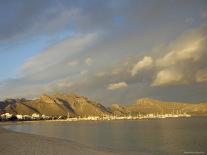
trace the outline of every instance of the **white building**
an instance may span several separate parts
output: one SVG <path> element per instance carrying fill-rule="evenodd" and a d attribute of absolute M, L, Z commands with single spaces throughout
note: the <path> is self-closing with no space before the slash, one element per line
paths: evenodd
<path fill-rule="evenodd" d="M 6 114 L 2 114 L 1 117 L 1 118 L 6 120 L 11 118 L 12 116 L 12 114 L 8 113 L 4 113 Z"/>
<path fill-rule="evenodd" d="M 40 115 L 36 113 L 33 113 L 32 115 L 32 119 L 39 119 L 40 117 Z"/>
<path fill-rule="evenodd" d="M 23 118 L 23 116 L 19 114 L 16 115 L 16 116 L 18 120 L 22 120 Z"/>

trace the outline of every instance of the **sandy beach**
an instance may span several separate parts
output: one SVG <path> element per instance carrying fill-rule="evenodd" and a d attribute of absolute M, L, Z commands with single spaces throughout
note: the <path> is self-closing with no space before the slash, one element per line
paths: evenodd
<path fill-rule="evenodd" d="M 0 127 L 0 154 L 5 155 L 124 155 L 124 153 L 112 152 L 114 151 L 95 148 L 91 148 L 71 141 L 54 138 L 47 137 L 41 136 L 22 133 L 15 132 L 4 129 Z"/>

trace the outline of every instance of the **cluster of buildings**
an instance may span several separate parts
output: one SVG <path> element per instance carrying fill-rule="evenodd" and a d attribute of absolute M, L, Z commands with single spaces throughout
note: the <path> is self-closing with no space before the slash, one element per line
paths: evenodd
<path fill-rule="evenodd" d="M 31 115 L 26 115 L 16 114 L 16 115 L 8 113 L 3 113 L 5 114 L 1 114 L 0 117 L 0 121 L 23 121 L 38 120 L 50 120 L 61 119 L 65 118 L 62 116 L 50 116 L 42 115 L 35 113 L 34 113 Z"/>
<path fill-rule="evenodd" d="M 179 114 L 148 114 L 144 115 L 140 114 L 136 116 L 129 115 L 127 116 L 122 116 L 108 115 L 101 117 L 97 116 L 79 117 L 69 117 L 69 113 L 67 117 L 63 116 L 50 116 L 42 115 L 35 113 L 34 113 L 31 115 L 23 115 L 19 114 L 15 115 L 9 113 L 5 113 L 0 115 L 0 120 L 3 121 L 22 121 L 39 120 L 57 120 L 74 121 L 84 121 L 89 120 L 93 121 L 100 120 L 130 120 L 147 119 L 151 119 L 170 118 L 187 117 L 191 117 L 191 115 L 185 113 Z"/>
<path fill-rule="evenodd" d="M 77 121 L 92 120 L 90 121 L 97 120 L 130 120 L 147 119 L 155 119 L 166 118 L 170 118 L 187 117 L 191 117 L 191 115 L 184 113 L 180 114 L 150 114 L 142 115 L 140 114 L 136 116 L 129 115 L 127 116 L 120 116 L 110 115 L 101 117 L 97 116 L 80 117 L 78 118 L 67 118 L 67 121 Z"/>

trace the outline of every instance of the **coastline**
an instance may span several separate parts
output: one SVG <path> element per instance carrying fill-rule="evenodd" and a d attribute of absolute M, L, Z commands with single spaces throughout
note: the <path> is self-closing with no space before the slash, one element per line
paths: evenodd
<path fill-rule="evenodd" d="M 2 128 L 2 124 L 1 123 L 0 130 L 0 154 L 9 155 L 35 155 L 33 154 L 42 155 L 125 155 L 124 153 L 116 152 L 107 149 L 93 148 L 80 144 L 67 140 L 42 136 L 23 133 L 15 132 Z"/>
<path fill-rule="evenodd" d="M 24 124 L 29 123 L 33 123 L 46 122 L 44 123 L 51 122 L 80 122 L 85 121 L 83 122 L 88 121 L 99 121 L 97 122 L 102 121 L 124 121 L 137 120 L 135 121 L 144 120 L 155 120 L 172 119 L 186 119 L 200 117 L 207 117 L 207 115 L 201 115 L 199 116 L 182 117 L 154 117 L 155 118 L 151 117 L 137 118 L 132 117 L 128 119 L 124 118 L 125 119 L 87 119 L 83 118 L 85 119 L 80 118 L 82 119 L 76 118 L 66 119 L 62 119 L 46 120 L 48 119 L 44 120 L 24 120 L 8 121 L 0 121 L 0 129 L 1 127 L 1 126 L 8 125 Z"/>

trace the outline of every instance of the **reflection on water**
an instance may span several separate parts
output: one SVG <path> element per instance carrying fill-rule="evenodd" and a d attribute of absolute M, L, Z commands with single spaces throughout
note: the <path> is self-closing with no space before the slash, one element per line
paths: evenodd
<path fill-rule="evenodd" d="M 91 146 L 98 147 L 109 148 L 120 151 L 133 151 L 150 153 L 157 154 L 184 154 L 184 152 L 207 152 L 207 117 L 194 117 L 196 118 L 178 119 L 171 119 L 149 120 L 121 121 L 101 121 L 97 122 L 93 121 L 77 122 L 41 122 L 29 123 L 14 125 L 6 126 L 6 128 L 16 131 L 41 135 L 60 138 L 71 140 L 80 143 Z"/>

